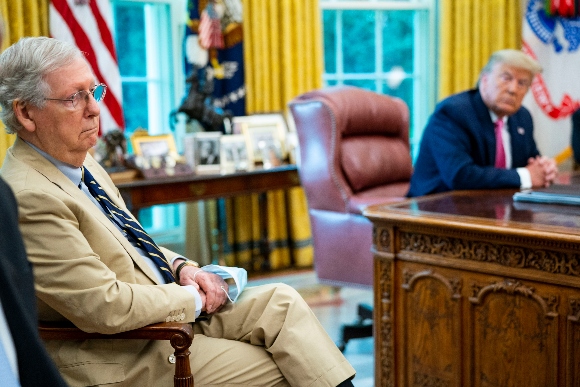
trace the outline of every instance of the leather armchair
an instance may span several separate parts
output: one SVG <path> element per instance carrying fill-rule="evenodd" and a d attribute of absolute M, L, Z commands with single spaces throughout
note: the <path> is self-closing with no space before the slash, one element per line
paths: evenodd
<path fill-rule="evenodd" d="M 78 340 L 101 339 L 119 339 L 128 340 L 132 339 L 161 340 L 169 340 L 174 349 L 175 363 L 174 387 L 194 387 L 194 380 L 191 370 L 189 357 L 190 353 L 189 349 L 192 343 L 194 335 L 192 326 L 188 323 L 159 323 L 150 325 L 137 329 L 116 334 L 87 333 L 81 330 L 69 322 L 39 322 L 39 329 L 40 335 L 43 340 Z"/>
<path fill-rule="evenodd" d="M 405 200 L 412 171 L 409 140 L 409 109 L 402 100 L 351 86 L 340 86 L 317 90 L 303 94 L 289 102 L 299 141 L 300 157 L 299 174 L 307 199 L 313 236 L 315 269 L 321 281 L 338 285 L 350 285 L 354 284 L 372 286 L 373 272 L 371 249 L 372 243 L 372 224 L 361 213 L 367 205 Z"/>
<path fill-rule="evenodd" d="M 307 199 L 313 238 L 315 270 L 320 281 L 340 286 L 351 285 L 369 287 L 373 284 L 372 233 L 372 223 L 361 214 L 367 205 L 404 200 L 408 190 L 412 169 L 409 140 L 409 111 L 407 105 L 399 99 L 351 86 L 337 86 L 320 89 L 295 97 L 289 104 L 299 140 L 299 175 Z M 347 330 L 343 330 L 343 347 L 350 338 L 372 335 L 372 329 L 366 328 L 366 334 L 355 333 L 353 337 Z"/>

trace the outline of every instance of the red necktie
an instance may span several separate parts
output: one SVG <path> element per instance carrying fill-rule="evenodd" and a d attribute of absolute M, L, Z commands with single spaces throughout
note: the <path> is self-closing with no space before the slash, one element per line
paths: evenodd
<path fill-rule="evenodd" d="M 496 152 L 495 167 L 498 168 L 506 168 L 506 159 L 502 136 L 503 120 L 499 118 L 495 123 Z"/>

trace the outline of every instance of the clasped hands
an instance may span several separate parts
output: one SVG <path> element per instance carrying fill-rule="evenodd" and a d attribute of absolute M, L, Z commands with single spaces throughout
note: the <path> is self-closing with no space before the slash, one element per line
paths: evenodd
<path fill-rule="evenodd" d="M 534 158 L 528 158 L 528 165 L 525 167 L 529 170 L 531 177 L 532 183 L 532 187 L 549 187 L 555 180 L 557 176 L 558 172 L 555 160 L 548 158 L 544 156 L 537 156 Z"/>
<path fill-rule="evenodd" d="M 185 266 L 180 273 L 180 286 L 193 285 L 198 291 L 202 300 L 202 310 L 209 314 L 215 313 L 224 305 L 228 302 L 228 285 L 219 275 L 201 270 L 203 269 L 192 266 Z"/>

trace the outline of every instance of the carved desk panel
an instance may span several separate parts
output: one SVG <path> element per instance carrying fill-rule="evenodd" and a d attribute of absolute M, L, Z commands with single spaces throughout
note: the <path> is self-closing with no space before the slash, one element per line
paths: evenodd
<path fill-rule="evenodd" d="M 375 259 L 375 322 L 376 386 L 411 386 L 462 387 L 521 386 L 534 387 L 557 386 L 580 386 L 580 208 L 567 206 L 521 205 L 512 201 L 513 190 L 499 191 L 461 191 L 413 199 L 400 204 L 369 207 L 364 213 L 374 224 L 373 248 Z"/>

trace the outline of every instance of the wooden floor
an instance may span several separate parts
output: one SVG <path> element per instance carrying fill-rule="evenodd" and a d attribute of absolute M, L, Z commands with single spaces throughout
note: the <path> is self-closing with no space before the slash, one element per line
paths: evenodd
<path fill-rule="evenodd" d="M 357 305 L 362 302 L 372 305 L 373 299 L 371 289 L 348 288 L 337 288 L 319 284 L 312 270 L 287 273 L 280 273 L 279 275 L 249 278 L 248 286 L 252 286 L 267 283 L 282 282 L 292 286 L 299 291 L 308 303 L 330 336 L 335 342 L 339 342 L 341 325 L 352 323 L 356 320 Z M 374 387 L 374 358 L 373 353 L 374 342 L 372 338 L 366 338 L 349 341 L 343 353 L 358 373 L 353 381 L 354 387 Z"/>

